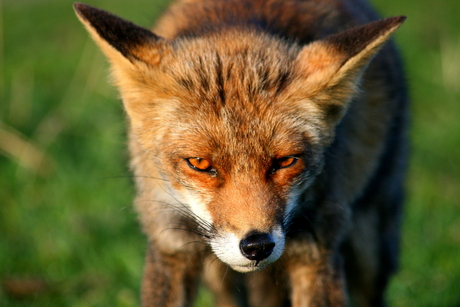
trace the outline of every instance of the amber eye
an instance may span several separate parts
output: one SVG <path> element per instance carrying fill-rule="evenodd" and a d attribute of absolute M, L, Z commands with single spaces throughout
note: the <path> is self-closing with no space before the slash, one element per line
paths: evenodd
<path fill-rule="evenodd" d="M 210 162 L 208 160 L 200 158 L 187 158 L 186 160 L 191 168 L 200 171 L 210 171 L 212 170 L 212 166 Z"/>
<path fill-rule="evenodd" d="M 272 172 L 276 172 L 277 170 L 290 167 L 294 165 L 295 165 L 298 160 L 298 157 L 294 156 L 288 156 L 280 158 L 279 158 L 274 161 L 274 166 L 273 164 Z"/>
<path fill-rule="evenodd" d="M 295 157 L 285 157 L 277 160 L 279 168 L 285 168 L 293 165 L 297 160 L 297 158 Z"/>

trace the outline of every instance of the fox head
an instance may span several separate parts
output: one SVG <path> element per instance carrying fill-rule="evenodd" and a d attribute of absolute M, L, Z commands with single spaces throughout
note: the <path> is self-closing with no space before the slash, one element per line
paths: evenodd
<path fill-rule="evenodd" d="M 235 270 L 243 272 L 255 271 L 278 259 L 283 252 L 286 228 L 298 205 L 299 198 L 322 170 L 324 151 L 333 138 L 335 128 L 345 113 L 350 101 L 356 93 L 361 75 L 371 59 L 387 39 L 404 21 L 404 17 L 389 18 L 351 29 L 304 46 L 286 42 L 251 29 L 226 29 L 196 37 L 182 37 L 169 40 L 104 11 L 81 4 L 75 4 L 77 15 L 110 61 L 115 82 L 120 91 L 130 124 L 133 167 L 138 179 L 138 192 L 149 196 L 150 190 L 169 195 L 171 199 L 183 205 L 176 214 L 184 214 L 193 219 L 217 256 Z M 149 204 L 142 204 L 141 214 L 152 218 L 144 218 L 144 224 L 160 223 L 159 212 L 151 209 Z M 143 177 L 161 177 L 161 190 L 146 182 Z"/>

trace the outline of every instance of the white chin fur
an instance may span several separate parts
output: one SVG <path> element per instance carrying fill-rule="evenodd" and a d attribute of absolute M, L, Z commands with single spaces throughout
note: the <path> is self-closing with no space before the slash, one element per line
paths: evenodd
<path fill-rule="evenodd" d="M 246 273 L 256 271 L 277 260 L 281 255 L 284 249 L 285 237 L 280 225 L 278 225 L 270 232 L 275 242 L 275 247 L 269 257 L 257 263 L 257 261 L 248 259 L 240 252 L 240 241 L 244 238 L 238 238 L 234 233 L 228 233 L 220 234 L 211 240 L 211 247 L 213 251 L 220 260 L 227 264 L 233 269 L 239 272 Z"/>

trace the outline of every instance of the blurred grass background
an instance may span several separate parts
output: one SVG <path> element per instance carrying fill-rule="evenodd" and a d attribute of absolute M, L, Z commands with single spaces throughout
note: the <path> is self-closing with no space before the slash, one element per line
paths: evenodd
<path fill-rule="evenodd" d="M 70 0 L 0 0 L 0 306 L 135 306 L 139 304 L 138 294 L 146 242 L 137 224 L 131 204 L 134 193 L 126 163 L 124 116 L 116 91 L 107 80 L 107 63 L 74 15 Z M 391 306 L 460 306 L 460 81 L 460 1 L 444 0 L 394 1 L 374 0 L 383 16 L 406 15 L 410 18 L 395 36 L 404 54 L 413 101 L 412 152 L 402 250 L 401 270 L 388 289 Z M 166 6 L 166 0 L 87 0 L 89 4 L 104 8 L 146 27 L 150 26 Z M 209 306 L 210 298 L 204 293 L 196 306 Z"/>

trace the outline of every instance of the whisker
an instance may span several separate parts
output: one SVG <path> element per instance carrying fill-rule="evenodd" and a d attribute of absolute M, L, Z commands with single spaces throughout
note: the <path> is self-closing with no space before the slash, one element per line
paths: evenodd
<path fill-rule="evenodd" d="M 204 219 L 193 212 L 183 203 L 177 199 L 177 198 L 164 188 L 165 187 L 160 186 L 163 190 L 166 193 L 174 199 L 177 203 L 181 205 L 181 210 L 185 210 L 186 214 L 186 216 L 191 216 L 196 220 L 197 220 L 199 225 L 206 225 L 209 231 L 210 230 L 212 229 L 212 225 L 208 222 L 204 220 Z M 167 204 L 170 206 L 174 206 L 172 207 L 176 208 L 178 207 L 171 204 Z M 185 211 L 180 211 L 183 212 Z"/>
<path fill-rule="evenodd" d="M 208 249 L 204 249 L 200 251 L 198 251 L 193 255 L 195 256 L 199 254 L 206 253 L 210 251 Z M 202 241 L 201 243 L 203 243 Z"/>
<path fill-rule="evenodd" d="M 209 265 L 211 266 L 216 260 L 218 260 L 220 259 L 216 256 L 218 255 L 213 254 L 214 256 L 214 258 Z M 228 269 L 228 266 L 227 267 Z"/>
<path fill-rule="evenodd" d="M 166 228 L 161 231 L 161 233 L 168 230 L 180 230 L 189 232 L 203 237 L 207 239 L 209 239 L 208 235 L 199 231 L 192 229 L 188 228 L 170 227 L 171 228 Z"/>
<path fill-rule="evenodd" d="M 172 195 L 167 191 L 162 189 L 175 200 L 177 201 L 177 204 L 172 204 L 164 201 L 156 200 L 137 200 L 137 202 L 155 202 L 161 205 L 161 208 L 156 207 L 152 207 L 151 210 L 162 210 L 169 209 L 173 212 L 179 214 L 181 218 L 188 222 L 192 225 L 196 225 L 193 227 L 187 224 L 173 223 L 183 227 L 174 227 L 163 229 L 162 232 L 168 230 L 181 230 L 189 232 L 200 236 L 208 242 L 213 236 L 214 230 L 212 224 L 206 221 L 194 213 L 184 204 L 178 200 Z"/>
<path fill-rule="evenodd" d="M 173 231 L 183 231 L 199 236 L 202 240 L 191 241 L 183 245 L 181 248 L 189 244 L 199 242 L 206 245 L 215 235 L 215 229 L 213 225 L 192 211 L 186 204 L 182 202 L 164 186 L 158 182 L 158 187 L 160 188 L 176 202 L 173 203 L 162 200 L 148 199 L 138 199 L 134 202 L 138 204 L 141 202 L 150 202 L 159 204 L 146 210 L 162 210 L 162 212 L 168 212 L 174 214 L 173 220 L 169 223 L 171 227 L 160 230 L 162 232 L 170 230 Z M 156 180 L 160 180 L 168 182 L 162 178 L 143 176 L 131 176 L 133 177 L 150 178 Z"/>
<path fill-rule="evenodd" d="M 200 241 L 192 241 L 188 242 L 177 248 L 175 251 L 176 252 L 178 251 L 186 246 L 197 243 L 201 243 L 204 244 L 204 242 Z M 201 251 L 196 253 L 192 256 L 195 256 L 204 251 Z"/>
<path fill-rule="evenodd" d="M 112 179 L 129 178 L 142 178 L 158 180 L 166 182 L 170 182 L 171 181 L 160 177 L 145 176 L 127 175 L 118 175 L 116 176 L 110 176 L 100 177 L 103 179 Z"/>
<path fill-rule="evenodd" d="M 229 266 L 225 265 L 227 266 L 222 267 L 225 269 L 224 275 L 223 273 L 221 281 L 221 286 L 223 286 L 225 281 L 225 279 L 227 275 L 229 270 Z"/>

